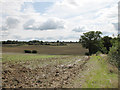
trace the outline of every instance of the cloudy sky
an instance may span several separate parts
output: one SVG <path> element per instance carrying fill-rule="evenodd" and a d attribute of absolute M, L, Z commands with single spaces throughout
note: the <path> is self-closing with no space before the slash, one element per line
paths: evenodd
<path fill-rule="evenodd" d="M 2 40 L 32 40 L 37 39 L 35 40 L 54 41 L 58 40 L 71 41 L 78 41 L 80 36 L 81 35 L 85 32 L 90 31 L 102 31 L 104 36 L 105 35 L 110 35 L 114 34 L 116 35 L 118 31 L 117 29 L 118 17 L 118 1 L 120 0 L 1 0 L 0 3 L 0 8 L 3 8 L 0 12 L 1 17 L 0 20 L 0 26 L 2 34 Z"/>

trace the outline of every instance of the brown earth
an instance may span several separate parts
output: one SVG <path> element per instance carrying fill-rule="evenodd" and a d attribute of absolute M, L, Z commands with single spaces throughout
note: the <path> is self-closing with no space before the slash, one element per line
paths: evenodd
<path fill-rule="evenodd" d="M 84 57 L 82 60 L 80 58 L 76 58 L 75 62 L 64 64 L 57 64 L 49 65 L 49 64 L 45 66 L 41 67 L 37 67 L 33 69 L 26 67 L 32 63 L 32 62 L 17 63 L 7 62 L 3 62 L 3 73 L 2 71 L 3 88 L 80 88 L 81 86 L 76 87 L 72 85 L 72 80 L 74 80 L 77 75 L 83 70 L 85 69 L 85 65 L 89 59 L 89 57 L 85 56 Z M 55 59 L 53 58 L 52 60 L 56 60 L 56 57 Z M 64 56 L 63 60 L 65 58 Z"/>

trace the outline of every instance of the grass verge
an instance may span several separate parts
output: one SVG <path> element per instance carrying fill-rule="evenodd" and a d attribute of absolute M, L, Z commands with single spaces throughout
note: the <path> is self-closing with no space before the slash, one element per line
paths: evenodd
<path fill-rule="evenodd" d="M 83 71 L 83 76 L 85 76 L 81 79 L 84 79 L 84 83 L 82 84 L 82 88 L 118 88 L 118 75 L 117 70 L 118 72 L 117 68 L 116 68 L 113 66 L 109 65 L 106 58 L 101 56 L 97 56 L 93 55 L 95 56 L 91 56 L 91 58 L 86 65 L 87 65 L 87 71 L 86 69 L 84 73 Z"/>

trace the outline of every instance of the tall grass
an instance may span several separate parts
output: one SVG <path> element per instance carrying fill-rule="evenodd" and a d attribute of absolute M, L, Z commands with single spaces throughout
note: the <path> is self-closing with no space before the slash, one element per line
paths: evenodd
<path fill-rule="evenodd" d="M 91 56 L 91 58 L 88 62 L 87 64 L 88 68 L 83 74 L 85 75 L 84 78 L 85 81 L 84 82 L 82 86 L 84 88 L 118 88 L 118 74 L 114 72 L 111 72 L 111 68 L 109 66 L 110 66 L 112 65 L 108 65 L 108 64 L 105 58 L 104 58 L 100 56 Z M 113 71 L 117 69 L 112 68 L 113 69 L 114 69 Z"/>

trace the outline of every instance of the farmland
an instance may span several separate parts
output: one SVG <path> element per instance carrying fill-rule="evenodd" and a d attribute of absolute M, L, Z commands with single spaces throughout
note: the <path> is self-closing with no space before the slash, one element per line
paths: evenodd
<path fill-rule="evenodd" d="M 2 74 L 3 88 L 117 88 L 118 86 L 118 71 L 116 67 L 112 66 L 109 65 L 106 60 L 106 56 L 95 56 L 97 55 L 90 56 L 86 56 L 84 55 L 87 50 L 83 48 L 80 44 L 69 44 L 66 46 L 49 46 L 29 45 L 15 46 L 11 46 L 7 45 L 3 46 L 3 51 L 2 66 L 3 70 Z M 25 49 L 30 50 L 36 50 L 39 52 L 36 54 L 25 54 L 24 51 Z"/>
<path fill-rule="evenodd" d="M 27 50 L 25 49 L 30 50 L 37 50 L 39 54 L 43 54 L 58 55 L 84 55 L 88 50 L 83 48 L 81 45 L 82 44 L 76 43 L 71 43 L 73 44 L 68 44 L 64 46 L 53 46 L 47 45 L 49 46 L 43 45 L 23 45 L 19 46 L 15 45 L 3 45 L 3 49 L 2 47 L 3 53 L 24 53 L 24 50 Z"/>

